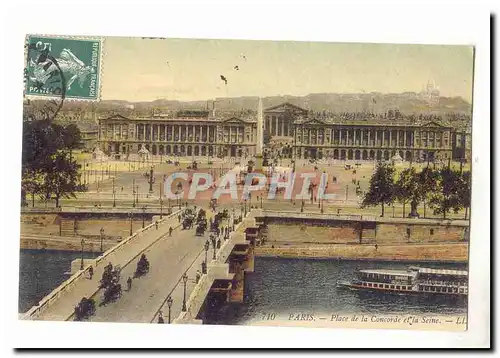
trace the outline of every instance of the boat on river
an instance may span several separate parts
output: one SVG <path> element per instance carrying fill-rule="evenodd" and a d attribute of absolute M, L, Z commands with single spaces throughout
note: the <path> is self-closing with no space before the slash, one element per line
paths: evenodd
<path fill-rule="evenodd" d="M 386 293 L 409 294 L 432 294 L 452 296 L 466 296 L 468 293 L 468 272 L 461 270 L 439 269 L 416 267 L 412 266 L 405 270 L 390 270 L 378 269 L 360 270 L 356 272 L 355 278 L 349 281 L 337 281 L 337 286 L 350 289 Z"/>

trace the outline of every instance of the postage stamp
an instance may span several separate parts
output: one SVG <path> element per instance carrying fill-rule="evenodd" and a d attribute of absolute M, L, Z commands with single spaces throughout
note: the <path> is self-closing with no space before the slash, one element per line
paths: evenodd
<path fill-rule="evenodd" d="M 27 35 L 26 52 L 27 52 L 25 77 L 25 95 L 29 98 L 34 96 L 39 97 L 62 97 L 84 100 L 99 100 L 101 82 L 100 77 L 103 39 L 90 39 L 66 37 L 51 37 Z"/>

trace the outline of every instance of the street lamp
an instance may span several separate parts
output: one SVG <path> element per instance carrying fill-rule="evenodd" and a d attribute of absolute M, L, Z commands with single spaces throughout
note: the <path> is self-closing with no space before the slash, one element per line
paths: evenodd
<path fill-rule="evenodd" d="M 183 298 L 182 311 L 185 312 L 187 311 L 186 304 L 186 287 L 188 279 L 188 277 L 186 273 L 184 273 L 182 277 L 182 278 L 184 285 L 184 291 Z"/>
<path fill-rule="evenodd" d="M 133 222 L 132 223 L 133 216 L 132 212 L 129 213 L 130 221 L 130 236 L 132 236 L 133 232 L 132 226 Z"/>
<path fill-rule="evenodd" d="M 100 251 L 103 252 L 103 242 L 104 232 L 104 228 L 101 228 L 100 231 L 100 240 L 101 238 L 100 245 Z"/>
<path fill-rule="evenodd" d="M 173 300 L 170 295 L 169 295 L 167 299 L 168 311 L 168 322 L 170 325 L 171 321 L 171 309 L 173 302 Z"/>
<path fill-rule="evenodd" d="M 142 209 L 143 213 L 142 218 L 142 228 L 146 227 L 145 226 L 145 218 L 146 206 L 143 206 Z"/>
<path fill-rule="evenodd" d="M 154 174 L 153 170 L 153 166 L 151 166 L 150 171 L 148 182 L 150 186 L 149 189 L 149 193 L 153 193 L 153 185 L 155 182 Z"/>
<path fill-rule="evenodd" d="M 115 178 L 114 176 L 112 180 L 113 184 L 113 190 L 112 188 L 113 199 L 113 207 L 116 207 L 116 197 L 115 193 L 116 195 L 115 186 Z"/>
<path fill-rule="evenodd" d="M 133 207 L 137 206 L 136 205 L 136 198 L 135 183 L 135 177 L 133 180 L 133 187 L 132 185 L 133 193 Z"/>
<path fill-rule="evenodd" d="M 81 240 L 81 261 L 80 270 L 83 270 L 84 268 L 84 260 L 83 256 L 84 254 L 84 244 L 85 242 L 83 238 Z"/>
<path fill-rule="evenodd" d="M 205 243 L 204 247 L 205 253 L 205 260 L 202 264 L 202 273 L 205 274 L 207 273 L 207 268 L 208 256 L 208 252 L 210 244 L 208 240 Z"/>
<path fill-rule="evenodd" d="M 213 249 L 213 255 L 212 259 L 215 260 L 216 260 L 216 239 L 214 235 L 211 235 L 210 238 L 212 243 Z"/>
<path fill-rule="evenodd" d="M 244 206 L 245 218 L 247 214 L 247 200 L 245 197 L 244 202 Z"/>
<path fill-rule="evenodd" d="M 232 231 L 236 230 L 235 229 L 235 210 L 234 206 L 232 210 L 233 212 L 232 227 Z"/>
<path fill-rule="evenodd" d="M 164 199 L 160 198 L 160 219 L 162 219 L 162 214 L 163 204 L 163 200 Z"/>

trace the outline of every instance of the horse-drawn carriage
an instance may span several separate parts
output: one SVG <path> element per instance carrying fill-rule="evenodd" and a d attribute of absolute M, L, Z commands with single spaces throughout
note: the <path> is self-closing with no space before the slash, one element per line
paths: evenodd
<path fill-rule="evenodd" d="M 88 318 L 93 315 L 94 315 L 95 311 L 95 303 L 94 299 L 88 299 L 84 296 L 81 301 L 79 303 L 75 308 L 74 313 L 74 320 L 79 321 L 81 321 Z"/>
<path fill-rule="evenodd" d="M 150 265 L 149 262 L 146 257 L 145 254 L 142 254 L 137 264 L 136 270 L 134 274 L 134 278 L 140 277 L 144 275 L 149 272 Z"/>
<path fill-rule="evenodd" d="M 104 269 L 104 271 L 101 279 L 99 282 L 99 288 L 107 288 L 113 284 L 119 282 L 120 276 L 120 266 L 113 267 L 111 263 L 109 263 Z"/>
<path fill-rule="evenodd" d="M 206 219 L 202 221 L 199 221 L 196 228 L 196 236 L 203 236 L 206 230 L 207 226 Z"/>
<path fill-rule="evenodd" d="M 183 229 L 191 229 L 193 227 L 194 223 L 194 216 L 185 216 L 183 220 L 182 225 Z"/>
<path fill-rule="evenodd" d="M 115 300 L 121 297 L 122 295 L 122 289 L 121 285 L 117 282 L 113 282 L 112 284 L 107 287 L 104 293 L 104 303 L 110 302 Z"/>
<path fill-rule="evenodd" d="M 103 302 L 104 304 L 108 302 L 112 301 L 121 297 L 122 291 L 120 283 L 119 285 L 120 275 L 120 271 L 121 269 L 119 265 L 113 267 L 110 262 L 105 268 L 101 279 L 99 283 L 99 288 L 105 289 L 104 294 L 104 298 Z"/>

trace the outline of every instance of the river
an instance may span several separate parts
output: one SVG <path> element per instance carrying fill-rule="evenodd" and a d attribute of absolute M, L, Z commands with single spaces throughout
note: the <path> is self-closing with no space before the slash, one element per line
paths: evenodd
<path fill-rule="evenodd" d="M 275 315 L 279 318 L 284 318 L 293 313 L 320 315 L 336 313 L 342 314 L 357 313 L 396 314 L 464 314 L 468 311 L 466 299 L 434 298 L 425 298 L 421 296 L 395 295 L 384 295 L 352 291 L 335 287 L 337 280 L 350 280 L 356 270 L 373 268 L 404 269 L 411 265 L 417 265 L 423 267 L 467 270 L 466 264 L 455 264 L 379 262 L 344 260 L 289 259 L 255 257 L 255 271 L 246 275 L 244 304 L 228 304 L 206 309 L 204 320 L 204 324 L 250 324 L 255 323 L 270 315 Z"/>
<path fill-rule="evenodd" d="M 19 300 L 18 309 L 19 313 L 25 312 L 37 303 L 65 280 L 70 277 L 69 272 L 71 268 L 71 262 L 75 259 L 81 258 L 81 253 L 72 251 L 40 250 L 32 250 L 22 249 L 20 253 Z M 95 257 L 98 253 L 90 253 L 84 252 L 84 258 L 90 258 Z"/>

